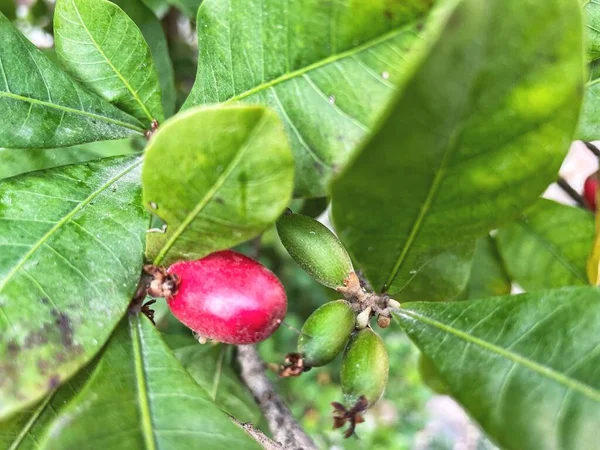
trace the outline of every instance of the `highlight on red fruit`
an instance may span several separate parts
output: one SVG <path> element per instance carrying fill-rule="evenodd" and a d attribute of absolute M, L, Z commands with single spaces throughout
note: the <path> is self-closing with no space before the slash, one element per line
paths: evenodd
<path fill-rule="evenodd" d="M 600 177 L 598 173 L 596 173 L 589 176 L 586 180 L 584 186 L 584 197 L 586 204 L 591 211 L 596 211 L 597 205 L 597 197 L 598 191 L 600 187 Z"/>
<path fill-rule="evenodd" d="M 203 337 L 230 344 L 236 345 L 257 343 L 266 339 L 278 328 L 286 313 L 287 299 L 283 286 L 274 274 L 255 260 L 236 252 L 228 250 L 214 253 L 202 259 L 194 261 L 184 261 L 173 264 L 167 272 L 179 275 L 180 282 L 177 292 L 167 300 L 171 312 L 184 324 Z"/>

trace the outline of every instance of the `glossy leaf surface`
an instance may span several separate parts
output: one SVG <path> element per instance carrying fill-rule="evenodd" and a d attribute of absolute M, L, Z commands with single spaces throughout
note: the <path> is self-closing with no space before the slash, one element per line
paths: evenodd
<path fill-rule="evenodd" d="M 95 160 L 115 156 L 125 155 L 139 151 L 135 149 L 130 139 L 94 142 L 65 148 L 43 149 L 0 149 L 0 180 L 35 171 Z"/>
<path fill-rule="evenodd" d="M 239 377 L 233 369 L 229 356 L 235 348 L 224 345 L 201 345 L 194 341 L 194 344 L 179 348 L 174 351 L 181 364 L 194 379 L 210 396 L 215 403 L 226 412 L 242 422 L 257 423 L 261 413 L 251 393 L 244 385 Z"/>
<path fill-rule="evenodd" d="M 497 235 L 498 246 L 511 278 L 528 291 L 576 285 L 587 285 L 586 263 L 594 243 L 594 215 L 587 210 L 559 204 L 549 200 L 541 199 L 515 222 L 500 229 Z"/>
<path fill-rule="evenodd" d="M 573 0 L 550 3 L 542 0 L 464 0 L 453 10 L 429 55 L 407 84 L 373 138 L 331 187 L 334 224 L 342 241 L 364 269 L 375 289 L 395 293 L 410 280 L 411 271 L 418 270 L 437 253 L 459 241 L 477 237 L 515 216 L 531 204 L 554 179 L 571 141 L 580 108 L 583 77 L 582 25 L 578 2 Z"/>
<path fill-rule="evenodd" d="M 63 450 L 83 448 L 92 450 L 129 449 L 193 449 L 230 450 L 234 448 L 257 450 L 262 448 L 240 428 L 210 400 L 207 393 L 190 377 L 161 338 L 160 334 L 144 316 L 136 316 L 129 314 L 116 331 L 104 353 L 92 377 L 78 397 L 62 412 L 49 431 L 43 449 Z"/>
<path fill-rule="evenodd" d="M 597 424 L 600 419 L 600 379 L 597 375 L 600 364 L 600 337 L 597 326 L 600 320 L 600 290 L 593 287 L 575 287 L 522 295 L 448 304 L 432 303 L 405 304 L 396 316 L 400 324 L 425 355 L 432 359 L 452 394 L 480 424 L 488 435 L 504 449 L 517 450 L 525 449 L 532 450 L 565 449 L 592 450 L 598 446 Z"/>
<path fill-rule="evenodd" d="M 92 141 L 123 138 L 135 134 L 142 134 L 144 130 L 140 122 L 84 88 L 67 75 L 13 27 L 6 17 L 0 14 L 0 97 L 0 109 L 3 113 L 3 119 L 0 123 L 0 147 L 13 148 L 47 148 L 64 147 Z"/>
<path fill-rule="evenodd" d="M 164 118 L 161 101 L 161 92 L 157 73 L 150 49 L 137 25 L 121 8 L 108 0 L 58 0 L 54 17 L 54 25 L 56 52 L 62 66 L 75 78 L 102 97 L 138 119 L 148 128 L 154 118 L 161 123 Z"/>
<path fill-rule="evenodd" d="M 279 0 L 205 0 L 198 12 L 198 36 L 200 53 L 196 82 L 184 106 L 225 102 L 259 103 L 272 107 L 283 120 L 292 145 L 297 167 L 296 195 L 310 197 L 325 196 L 328 179 L 342 166 L 361 140 L 369 131 L 395 91 L 397 82 L 403 78 L 417 44 L 420 30 L 433 1 L 423 0 L 392 2 L 386 0 L 325 2 L 321 0 L 283 3 Z"/>
<path fill-rule="evenodd" d="M 287 205 L 291 196 L 294 170 L 292 157 L 283 127 L 276 114 L 260 106 L 246 106 L 241 105 L 192 109 L 177 116 L 163 126 L 147 148 L 143 172 L 144 204 L 167 223 L 166 233 L 149 233 L 147 240 L 147 255 L 157 263 L 167 264 L 178 259 L 197 259 L 216 251 L 226 249 L 252 238 L 274 223 Z"/>
<path fill-rule="evenodd" d="M 117 5 L 133 20 L 140 30 L 151 51 L 155 65 L 162 95 L 162 104 L 165 117 L 171 117 L 175 112 L 176 95 L 174 81 L 173 65 L 169 53 L 168 43 L 160 21 L 157 18 L 143 0 L 110 0 Z"/>
<path fill-rule="evenodd" d="M 504 262 L 499 254 L 497 240 L 489 235 L 477 240 L 471 271 L 467 285 L 460 298 L 465 300 L 478 299 L 495 296 L 508 295 L 511 291 L 511 280 L 505 267 Z"/>
<path fill-rule="evenodd" d="M 138 157 L 120 157 L 97 162 L 38 172 L 0 182 L 0 342 L 0 418 L 41 398 L 59 385 L 98 352 L 125 311 L 138 282 L 143 256 L 143 237 L 149 220 L 142 207 L 139 181 L 141 161 Z"/>

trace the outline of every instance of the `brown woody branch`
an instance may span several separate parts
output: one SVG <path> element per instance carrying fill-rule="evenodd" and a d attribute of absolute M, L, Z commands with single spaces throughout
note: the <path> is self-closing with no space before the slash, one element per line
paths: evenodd
<path fill-rule="evenodd" d="M 275 441 L 279 443 L 283 449 L 298 450 L 318 450 L 314 443 L 293 416 L 288 408 L 276 392 L 273 384 L 265 374 L 265 365 L 254 345 L 243 345 L 238 347 L 238 360 L 241 366 L 241 377 L 254 396 L 266 419 Z"/>

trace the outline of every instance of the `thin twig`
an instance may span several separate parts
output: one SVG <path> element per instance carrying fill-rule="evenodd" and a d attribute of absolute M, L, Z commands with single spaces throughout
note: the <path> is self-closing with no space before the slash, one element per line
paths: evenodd
<path fill-rule="evenodd" d="M 275 441 L 279 442 L 285 450 L 317 450 L 315 444 L 292 415 L 290 411 L 276 392 L 272 383 L 265 374 L 265 365 L 254 345 L 243 345 L 238 347 L 238 358 L 241 368 L 241 377 L 254 396 L 266 419 Z"/>
<path fill-rule="evenodd" d="M 575 201 L 578 205 L 582 207 L 586 207 L 585 201 L 581 195 L 571 187 L 571 186 L 563 177 L 559 177 L 557 181 L 558 186 L 561 187 L 564 192 Z"/>
<path fill-rule="evenodd" d="M 243 423 L 238 420 L 232 416 L 229 418 L 237 425 L 241 428 L 255 440 L 262 445 L 265 450 L 286 450 L 281 445 L 272 440 L 268 437 L 261 431 L 249 423 Z"/>

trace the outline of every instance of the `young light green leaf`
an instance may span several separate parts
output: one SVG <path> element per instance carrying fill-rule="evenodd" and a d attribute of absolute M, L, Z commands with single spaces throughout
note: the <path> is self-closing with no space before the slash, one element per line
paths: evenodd
<path fill-rule="evenodd" d="M 290 138 L 297 166 L 296 195 L 310 197 L 325 196 L 328 179 L 343 164 L 372 126 L 391 98 L 399 80 L 403 79 L 410 60 L 418 47 L 420 30 L 433 1 L 391 2 L 387 0 L 356 1 L 346 0 L 331 2 L 316 0 L 283 3 L 279 0 L 205 0 L 198 11 L 198 36 L 200 53 L 196 82 L 184 107 L 212 103 L 241 101 L 269 105 L 281 116 Z"/>
<path fill-rule="evenodd" d="M 107 0 L 57 0 L 54 19 L 55 41 L 56 49 L 59 60 L 69 73 L 103 98 L 135 117 L 149 127 L 153 120 L 162 121 L 164 117 L 161 101 L 161 92 L 158 76 L 150 50 L 140 30 L 131 18 L 118 6 Z"/>
<path fill-rule="evenodd" d="M 461 241 L 476 237 L 517 215 L 535 200 L 555 177 L 570 144 L 580 108 L 583 78 L 582 24 L 578 1 L 571 0 L 549 3 L 543 0 L 491 0 L 462 0 L 451 13 L 429 55 L 407 83 L 372 139 L 332 186 L 333 219 L 340 238 L 365 271 L 375 289 L 395 293 L 404 286 L 411 274 L 441 250 Z"/>
<path fill-rule="evenodd" d="M 39 450 L 39 444 L 42 440 L 47 429 L 56 417 L 75 396 L 90 377 L 93 367 L 87 366 L 78 372 L 76 376 L 64 383 L 61 387 L 54 391 L 38 404 L 20 411 L 6 422 L 0 422 L 0 447 L 9 450 Z"/>
<path fill-rule="evenodd" d="M 105 351 L 92 377 L 78 397 L 65 408 L 48 431 L 42 448 L 46 450 L 58 450 L 84 448 L 92 450 L 151 449 L 187 450 L 194 449 L 230 450 L 234 448 L 256 450 L 262 448 L 241 429 L 236 426 L 210 399 L 208 395 L 187 373 L 161 338 L 160 334 L 145 317 L 129 314 L 116 331 Z"/>
<path fill-rule="evenodd" d="M 140 122 L 97 96 L 87 91 L 69 77 L 13 27 L 7 18 L 0 14 L 0 97 L 0 111 L 3 111 L 3 119 L 0 123 L 0 147 L 13 148 L 49 148 L 64 147 L 87 142 L 122 138 L 135 134 L 143 134 L 144 130 Z"/>
<path fill-rule="evenodd" d="M 406 303 L 396 316 L 400 324 L 425 355 L 432 359 L 452 394 L 502 448 L 509 450 L 536 450 L 563 449 L 594 450 L 598 445 L 598 424 L 600 420 L 600 380 L 597 375 L 600 359 L 600 335 L 597 330 L 600 319 L 600 290 L 592 287 L 572 287 L 537 293 L 447 304 L 433 303 Z"/>
<path fill-rule="evenodd" d="M 164 124 L 147 148 L 143 171 L 144 204 L 166 222 L 165 233 L 148 233 L 146 254 L 157 264 L 166 264 L 179 259 L 196 259 L 216 251 L 226 249 L 255 237 L 276 221 L 289 202 L 293 187 L 294 163 L 282 124 L 276 114 L 261 106 L 238 105 L 197 108 L 184 112 Z"/>
<path fill-rule="evenodd" d="M 109 157 L 129 154 L 139 152 L 139 149 L 134 148 L 131 138 L 120 140 L 93 142 L 72 147 L 48 149 L 10 149 L 0 148 L 0 180 L 35 171 L 95 160 Z"/>
<path fill-rule="evenodd" d="M 141 205 L 139 180 L 141 161 L 139 157 L 118 157 L 97 162 L 38 172 L 0 182 L 0 335 L 0 418 L 42 398 L 75 372 L 97 353 L 126 309 L 138 282 L 143 259 L 143 237 L 149 220 Z"/>
<path fill-rule="evenodd" d="M 511 281 L 503 261 L 499 253 L 498 246 L 496 239 L 488 235 L 477 240 L 471 271 L 467 285 L 459 299 L 471 300 L 496 296 L 507 295 L 511 293 Z"/>
<path fill-rule="evenodd" d="M 228 351 L 234 349 L 225 345 L 199 345 L 196 341 L 193 345 L 189 345 L 174 350 L 175 354 L 184 368 L 205 391 L 210 395 L 212 399 L 220 408 L 240 421 L 246 423 L 256 423 L 260 417 L 261 413 L 251 393 L 244 385 L 233 369 L 227 358 Z"/>
<path fill-rule="evenodd" d="M 513 223 L 500 229 L 497 235 L 498 247 L 511 278 L 528 291 L 576 285 L 587 285 L 586 262 L 593 246 L 595 228 L 593 214 L 587 210 L 559 204 L 549 200 L 540 199 L 517 220 Z"/>
<path fill-rule="evenodd" d="M 110 0 L 120 7 L 137 25 L 142 33 L 145 40 L 150 48 L 157 72 L 162 96 L 162 104 L 165 117 L 170 117 L 175 113 L 176 101 L 176 94 L 174 82 L 174 76 L 173 65 L 169 53 L 168 43 L 160 21 L 157 18 L 143 0 Z"/>

